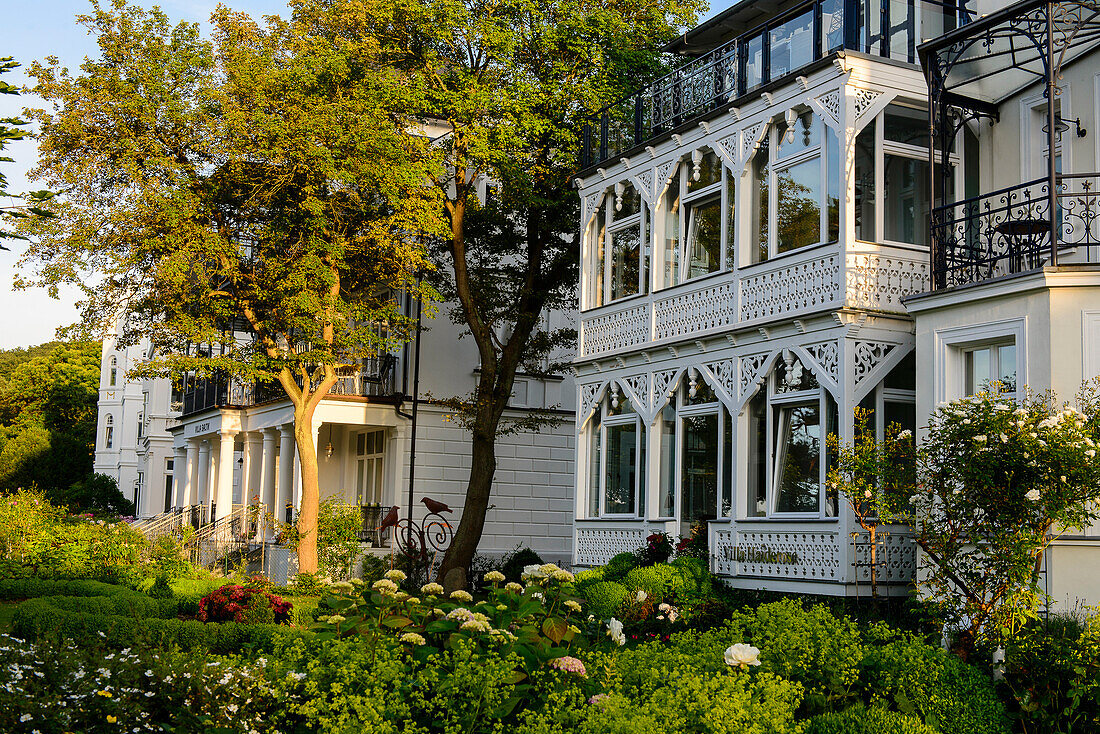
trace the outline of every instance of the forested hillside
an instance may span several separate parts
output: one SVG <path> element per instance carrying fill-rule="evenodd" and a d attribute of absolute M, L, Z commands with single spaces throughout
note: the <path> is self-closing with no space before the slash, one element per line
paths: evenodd
<path fill-rule="evenodd" d="M 101 346 L 94 342 L 52 342 L 25 349 L 0 350 L 0 491 L 36 484 L 58 500 L 64 499 L 71 485 L 88 478 L 92 471 L 94 450 Z"/>

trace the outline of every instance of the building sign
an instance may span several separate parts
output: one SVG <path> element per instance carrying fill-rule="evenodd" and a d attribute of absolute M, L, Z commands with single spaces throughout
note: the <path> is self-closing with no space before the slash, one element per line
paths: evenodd
<path fill-rule="evenodd" d="M 783 551 L 762 545 L 735 545 L 733 546 L 724 546 L 722 550 L 725 560 L 743 563 L 755 563 L 789 565 L 798 565 L 800 561 L 799 555 L 793 551 Z"/>
<path fill-rule="evenodd" d="M 211 425 L 209 421 L 193 425 L 193 433 L 197 435 L 197 434 L 206 433 L 210 431 Z"/>

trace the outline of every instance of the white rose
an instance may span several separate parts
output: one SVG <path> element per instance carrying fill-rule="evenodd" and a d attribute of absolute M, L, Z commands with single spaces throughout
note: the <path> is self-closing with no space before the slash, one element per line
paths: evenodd
<path fill-rule="evenodd" d="M 724 659 L 727 665 L 731 666 L 738 666 L 744 669 L 750 666 L 760 666 L 759 653 L 759 649 L 745 643 L 736 643 L 725 650 L 724 655 Z"/>
<path fill-rule="evenodd" d="M 622 622 L 613 617 L 607 621 L 608 630 L 607 635 L 616 643 L 621 646 L 625 645 L 626 639 L 623 630 L 623 626 Z"/>
<path fill-rule="evenodd" d="M 1036 501 L 1040 500 L 1041 496 L 1039 489 L 1033 488 L 1026 493 L 1025 496 L 1029 501 Z"/>
<path fill-rule="evenodd" d="M 645 601 L 647 597 L 646 591 L 639 590 L 636 595 L 636 602 L 640 603 Z"/>

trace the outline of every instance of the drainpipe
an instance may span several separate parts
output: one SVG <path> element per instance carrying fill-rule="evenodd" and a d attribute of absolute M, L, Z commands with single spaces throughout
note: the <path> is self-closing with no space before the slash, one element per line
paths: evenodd
<path fill-rule="evenodd" d="M 422 297 L 418 296 L 417 303 L 416 341 L 414 351 L 415 362 L 414 366 L 410 442 L 410 458 L 408 496 L 408 518 L 410 523 L 412 522 L 416 452 L 417 421 L 419 400 L 419 388 L 422 318 Z M 417 280 L 418 291 L 419 291 L 423 275 L 418 273 Z"/>
<path fill-rule="evenodd" d="M 1050 219 L 1050 266 L 1057 266 L 1058 248 L 1058 224 L 1056 216 L 1058 192 L 1056 187 L 1058 183 L 1055 156 L 1057 131 L 1056 126 L 1055 99 L 1057 87 L 1055 79 L 1054 56 L 1053 3 L 1048 2 L 1046 6 L 1047 86 L 1048 170 L 1048 215 Z"/>

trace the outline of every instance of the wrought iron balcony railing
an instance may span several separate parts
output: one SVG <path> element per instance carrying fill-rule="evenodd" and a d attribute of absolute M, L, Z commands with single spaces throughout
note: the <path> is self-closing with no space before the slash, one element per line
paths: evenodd
<path fill-rule="evenodd" d="M 1007 275 L 1035 270 L 1048 265 L 1100 263 L 1100 173 L 1057 176 L 1054 217 L 1052 224 L 1049 179 L 1045 177 L 935 208 L 932 212 L 933 282 L 935 288 L 944 288 L 989 280 Z M 1052 232 L 1057 246 L 1052 248 Z"/>
<path fill-rule="evenodd" d="M 616 158 L 632 148 L 648 143 L 769 83 L 794 74 L 844 48 L 916 64 L 916 46 L 971 20 L 974 12 L 966 8 L 967 0 L 814 0 L 781 15 L 682 66 L 598 113 L 583 126 L 582 169 Z"/>
<path fill-rule="evenodd" d="M 220 407 L 246 407 L 285 398 L 285 393 L 279 383 L 248 383 L 220 376 L 214 376 L 207 378 L 194 378 L 188 381 L 182 392 L 182 416 Z M 395 369 L 396 359 L 393 355 L 385 354 L 378 357 L 362 359 L 354 368 L 341 368 L 336 382 L 329 391 L 329 395 L 369 397 L 377 398 L 393 396 L 396 389 Z"/>

